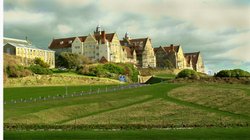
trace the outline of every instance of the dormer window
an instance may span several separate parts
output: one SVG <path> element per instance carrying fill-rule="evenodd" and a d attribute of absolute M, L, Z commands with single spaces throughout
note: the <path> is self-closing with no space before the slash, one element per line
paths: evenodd
<path fill-rule="evenodd" d="M 72 40 L 69 40 L 68 43 L 71 44 L 72 42 Z"/>
<path fill-rule="evenodd" d="M 62 41 L 60 41 L 61 46 L 64 42 Z"/>

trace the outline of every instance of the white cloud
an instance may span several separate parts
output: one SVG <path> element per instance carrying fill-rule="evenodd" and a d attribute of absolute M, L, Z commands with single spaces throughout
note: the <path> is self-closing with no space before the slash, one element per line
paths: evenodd
<path fill-rule="evenodd" d="M 213 69 L 220 66 L 219 62 L 237 62 L 231 65 L 238 65 L 238 62 L 244 61 L 242 64 L 246 65 L 245 61 L 249 62 L 250 59 L 248 54 L 250 45 L 249 37 L 250 35 L 250 10 L 249 5 L 239 4 L 235 1 L 229 0 L 190 0 L 186 1 L 180 0 L 138 0 L 134 1 L 130 0 L 126 1 L 120 0 L 100 0 L 96 1 L 90 0 L 56 0 L 52 1 L 48 0 L 39 1 L 25 0 L 8 0 L 3 3 L 11 1 L 11 5 L 4 10 L 4 17 L 5 29 L 11 30 L 12 34 L 16 34 L 12 30 L 17 30 L 21 34 L 27 32 L 26 26 L 33 28 L 40 28 L 42 23 L 47 30 L 46 35 L 47 38 L 67 36 L 85 35 L 92 33 L 98 23 L 108 32 L 117 32 L 119 35 L 120 40 L 126 31 L 130 32 L 131 37 L 142 37 L 149 36 L 152 40 L 155 47 L 172 43 L 181 45 L 185 51 L 201 51 L 208 66 L 208 68 Z M 31 29 L 32 34 L 37 34 Z M 41 39 L 37 39 L 40 44 Z M 6 33 L 10 32 L 5 30 Z M 210 62 L 216 60 L 215 62 Z"/>
<path fill-rule="evenodd" d="M 233 49 L 226 51 L 225 53 L 219 54 L 216 55 L 215 58 L 219 58 L 231 60 L 235 60 L 243 62 L 250 62 L 250 46 L 241 46 L 243 47 L 239 46 L 241 47 L 237 47 Z"/>
<path fill-rule="evenodd" d="M 56 26 L 58 27 L 57 28 L 61 35 L 62 33 L 62 35 L 70 33 L 73 29 L 69 26 L 61 24 L 60 24 Z"/>
<path fill-rule="evenodd" d="M 131 2 L 125 2 L 117 0 L 118 1 L 108 0 L 100 0 L 99 4 L 105 11 L 122 13 L 125 12 L 131 12 L 143 15 L 148 16 L 153 20 L 157 20 L 163 16 L 168 16 L 178 20 L 182 20 L 193 24 L 198 27 L 205 28 L 209 30 L 212 29 L 216 29 L 232 27 L 245 28 L 249 28 L 250 20 L 249 16 L 250 14 L 250 7 L 242 5 L 241 7 L 233 5 L 227 4 L 224 2 L 219 2 L 215 0 L 190 0 L 186 1 L 180 0 L 171 1 L 167 0 L 158 1 L 152 0 L 145 1 L 139 0 Z"/>
<path fill-rule="evenodd" d="M 54 1 L 65 8 L 72 8 L 73 5 L 74 9 L 76 7 L 80 7 L 88 5 L 92 3 L 96 2 L 98 1 L 88 0 L 56 0 Z"/>
<path fill-rule="evenodd" d="M 53 22 L 54 18 L 53 14 L 49 13 L 38 13 L 26 11 L 18 10 L 9 10 L 4 12 L 4 23 L 8 25 L 10 24 L 27 25 L 35 25 L 40 24 Z"/>

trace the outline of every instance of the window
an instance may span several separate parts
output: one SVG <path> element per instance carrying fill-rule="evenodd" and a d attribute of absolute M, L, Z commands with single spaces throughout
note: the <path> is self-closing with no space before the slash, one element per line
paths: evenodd
<path fill-rule="evenodd" d="M 69 40 L 68 43 L 71 44 L 72 42 L 72 40 Z"/>
<path fill-rule="evenodd" d="M 7 48 L 7 53 L 10 54 L 11 53 L 11 49 L 9 48 Z"/>
<path fill-rule="evenodd" d="M 60 41 L 61 46 L 64 42 L 62 41 Z"/>

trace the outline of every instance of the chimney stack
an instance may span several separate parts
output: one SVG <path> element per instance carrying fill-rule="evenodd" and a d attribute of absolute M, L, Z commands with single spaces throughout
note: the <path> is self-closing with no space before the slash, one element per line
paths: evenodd
<path fill-rule="evenodd" d="M 174 51 L 174 47 L 172 43 L 170 46 L 170 50 L 173 51 Z"/>
<path fill-rule="evenodd" d="M 106 39 L 106 36 L 105 31 L 101 31 L 101 43 L 104 44 Z"/>

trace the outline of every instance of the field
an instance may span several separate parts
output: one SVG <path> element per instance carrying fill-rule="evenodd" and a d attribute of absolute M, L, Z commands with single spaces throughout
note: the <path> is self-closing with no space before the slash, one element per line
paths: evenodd
<path fill-rule="evenodd" d="M 197 138 L 204 138 L 202 134 L 211 134 L 211 138 L 217 138 L 218 135 L 214 134 L 213 131 L 217 130 L 224 134 L 235 136 L 239 135 L 243 138 L 249 136 L 250 110 L 250 87 L 247 85 L 211 84 L 181 84 L 159 83 L 151 85 L 140 87 L 93 94 L 63 98 L 52 100 L 47 100 L 34 102 L 8 103 L 4 105 L 4 114 L 5 132 L 6 137 L 15 139 L 19 132 L 24 137 L 30 137 L 41 136 L 53 138 L 50 134 L 60 137 L 64 134 L 69 137 L 73 136 L 74 134 L 87 137 L 94 133 L 93 129 L 98 129 L 96 138 L 105 136 L 109 137 L 110 132 L 106 130 L 101 132 L 99 129 L 121 129 L 123 130 L 114 132 L 115 136 L 110 136 L 110 138 L 120 137 L 126 139 L 130 136 L 134 138 L 141 136 L 148 136 L 149 134 L 140 129 L 146 128 L 154 136 L 162 136 L 168 138 L 172 135 L 180 139 L 186 136 Z M 17 99 L 37 98 L 41 96 L 47 97 L 65 93 L 65 87 L 49 87 L 4 88 L 4 97 L 5 101 L 9 101 L 14 98 Z M 74 86 L 68 88 L 69 93 L 89 90 L 90 86 Z M 200 128 L 191 130 L 162 130 L 151 130 L 154 128 Z M 104 88 L 112 89 L 119 86 L 111 85 L 103 85 L 101 86 L 92 86 L 93 89 Z M 28 131 L 10 131 L 15 129 L 37 130 L 41 129 L 47 133 L 36 131 L 36 133 Z M 223 129 L 218 127 L 234 127 L 231 129 Z M 131 129 L 137 129 L 137 131 L 131 131 Z M 89 130 L 82 133 L 81 130 Z M 213 130 L 207 128 L 213 127 Z M 67 131 L 73 129 L 76 131 Z M 222 138 L 227 138 L 227 135 Z"/>

